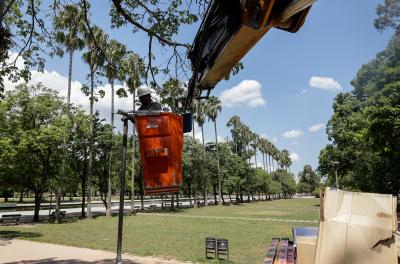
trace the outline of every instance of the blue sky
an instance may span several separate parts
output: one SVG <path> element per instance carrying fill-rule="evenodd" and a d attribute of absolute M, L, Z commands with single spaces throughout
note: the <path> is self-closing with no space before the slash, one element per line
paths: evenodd
<path fill-rule="evenodd" d="M 221 137 L 231 136 L 226 124 L 232 115 L 237 115 L 255 132 L 268 138 L 280 149 L 286 148 L 291 152 L 294 158 L 291 171 L 297 174 L 305 164 L 310 164 L 313 168 L 317 168 L 319 152 L 328 142 L 325 130 L 326 124 L 332 113 L 332 102 L 337 92 L 347 92 L 352 89 L 350 82 L 362 65 L 374 58 L 376 53 L 384 49 L 390 37 L 391 32 L 380 33 L 372 26 L 375 16 L 375 7 L 384 0 L 363 1 L 359 0 L 343 0 L 327 1 L 319 0 L 312 8 L 302 29 L 295 34 L 273 29 L 252 49 L 242 61 L 246 67 L 230 80 L 220 82 L 212 94 L 218 96 L 225 93 L 223 110 L 218 120 L 218 130 Z M 130 27 L 116 30 L 110 28 L 108 13 L 109 1 L 97 1 L 92 6 L 93 23 L 103 27 L 110 36 L 127 45 L 129 49 L 144 56 L 147 49 L 147 37 L 140 33 L 133 34 Z M 46 85 L 65 94 L 67 70 L 67 57 L 48 59 L 45 74 L 33 73 L 33 82 L 41 81 Z M 87 106 L 88 99 L 79 91 L 80 84 L 85 82 L 85 76 L 88 72 L 88 67 L 81 61 L 81 54 L 76 54 L 73 71 L 73 102 Z M 192 42 L 198 25 L 183 28 L 177 39 L 186 42 Z M 105 118 L 109 117 L 109 101 L 107 97 L 95 106 Z M 213 126 L 208 122 L 205 126 L 206 139 L 213 139 Z M 117 108 L 127 108 L 131 99 L 117 99 Z M 235 98 L 244 98 L 241 103 L 231 99 Z M 251 94 L 251 98 L 245 99 L 245 94 Z M 308 131 L 314 125 L 313 132 Z"/>

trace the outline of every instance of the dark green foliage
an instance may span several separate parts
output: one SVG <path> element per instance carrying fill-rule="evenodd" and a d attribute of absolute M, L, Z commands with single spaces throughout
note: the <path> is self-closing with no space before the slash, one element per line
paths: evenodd
<path fill-rule="evenodd" d="M 333 105 L 334 113 L 329 122 L 327 128 L 328 137 L 333 142 L 321 151 L 319 159 L 319 169 L 323 175 L 328 175 L 328 180 L 333 183 L 334 169 L 331 162 L 335 161 L 339 162 L 338 171 L 340 186 L 350 189 L 387 193 L 397 193 L 400 189 L 400 179 L 398 175 L 400 168 L 400 46 L 400 37 L 395 35 L 390 41 L 386 49 L 377 54 L 376 58 L 361 68 L 352 82 L 354 89 L 351 93 L 340 94 L 336 97 Z"/>

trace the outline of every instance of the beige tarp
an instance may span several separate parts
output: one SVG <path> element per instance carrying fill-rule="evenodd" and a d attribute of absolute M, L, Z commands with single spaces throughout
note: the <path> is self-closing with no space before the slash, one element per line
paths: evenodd
<path fill-rule="evenodd" d="M 296 241 L 297 259 L 297 264 L 312 264 L 315 256 L 316 242 L 317 238 L 313 237 L 297 237 Z"/>
<path fill-rule="evenodd" d="M 394 237 L 393 234 L 397 227 L 396 206 L 396 199 L 390 195 L 366 193 L 358 193 L 348 192 L 327 188 L 325 193 L 320 224 L 315 257 L 314 264 L 393 264 L 397 264 L 397 257 Z"/>

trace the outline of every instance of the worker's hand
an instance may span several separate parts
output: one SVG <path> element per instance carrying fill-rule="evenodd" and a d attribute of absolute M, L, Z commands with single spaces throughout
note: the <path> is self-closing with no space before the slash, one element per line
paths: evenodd
<path fill-rule="evenodd" d="M 129 120 L 134 123 L 135 123 L 135 117 L 132 115 L 127 115 L 123 116 L 121 120 L 124 121 L 125 120 Z"/>

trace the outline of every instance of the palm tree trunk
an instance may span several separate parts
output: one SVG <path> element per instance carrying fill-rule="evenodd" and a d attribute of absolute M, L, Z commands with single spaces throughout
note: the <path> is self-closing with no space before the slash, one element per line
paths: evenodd
<path fill-rule="evenodd" d="M 255 148 L 255 167 L 258 168 L 257 161 L 257 148 Z"/>
<path fill-rule="evenodd" d="M 55 223 L 59 223 L 60 216 L 61 198 L 63 186 L 63 182 L 65 174 L 66 159 L 67 145 L 67 138 L 64 134 L 63 138 L 62 155 L 62 159 L 60 171 L 60 181 L 57 187 L 56 196 L 56 206 Z M 67 115 L 69 119 L 70 117 L 70 110 L 71 92 L 71 88 L 72 68 L 73 54 L 73 50 L 69 50 L 69 64 L 68 79 L 67 100 Z"/>
<path fill-rule="evenodd" d="M 89 155 L 88 174 L 88 178 L 87 182 L 88 186 L 87 195 L 88 195 L 87 200 L 87 218 L 92 218 L 91 205 L 92 188 L 91 183 L 92 179 L 93 167 L 93 144 L 94 122 L 93 114 L 94 90 L 94 70 L 95 69 L 91 68 L 90 76 L 91 80 L 90 102 L 90 115 L 91 121 L 90 130 Z"/>
<path fill-rule="evenodd" d="M 205 177 L 204 182 L 204 206 L 207 206 L 207 180 Z M 203 151 L 205 151 L 205 147 L 204 134 L 203 123 L 201 126 L 202 135 Z M 203 171 L 204 173 L 204 168 L 205 152 L 203 155 Z M 204 174 L 203 176 L 205 176 Z"/>
<path fill-rule="evenodd" d="M 68 87 L 67 102 L 67 106 L 68 112 L 67 110 L 68 115 L 70 115 L 71 97 L 71 90 L 72 74 L 72 70 L 73 58 L 74 50 L 72 49 L 70 49 L 69 54 L 69 62 L 68 79 Z"/>
<path fill-rule="evenodd" d="M 271 161 L 271 154 L 269 154 L 269 163 L 270 173 L 272 173 L 273 169 L 273 165 Z"/>
<path fill-rule="evenodd" d="M 214 128 L 215 136 L 216 148 L 217 162 L 217 166 L 218 184 L 218 194 L 219 196 L 218 201 L 218 205 L 222 206 L 222 186 L 222 182 L 220 172 L 219 152 L 218 143 L 217 129 L 216 122 L 216 118 L 214 121 Z"/>
<path fill-rule="evenodd" d="M 111 217 L 111 210 L 112 202 L 111 204 L 112 188 L 112 172 L 113 156 L 113 152 L 112 148 L 113 143 L 111 143 L 111 147 L 110 151 L 108 173 L 108 184 L 107 203 L 106 215 Z M 114 82 L 111 78 L 109 81 L 111 86 L 111 134 L 111 139 L 113 138 L 114 122 Z M 111 142 L 113 142 L 112 139 Z"/>
<path fill-rule="evenodd" d="M 260 152 L 262 153 L 262 158 L 263 166 L 264 172 L 266 170 L 265 163 L 265 156 L 264 152 Z"/>
<path fill-rule="evenodd" d="M 134 211 L 134 191 L 135 193 L 134 187 L 135 169 L 135 162 L 136 146 L 135 133 L 136 129 L 135 127 L 135 123 L 132 123 L 133 138 L 132 147 L 133 152 L 132 156 L 132 160 L 131 183 L 131 191 L 132 197 L 130 203 L 131 209 L 131 213 L 135 212 Z M 133 108 L 134 112 L 136 110 L 135 101 L 135 89 L 133 89 Z"/>

